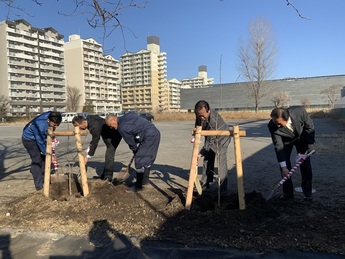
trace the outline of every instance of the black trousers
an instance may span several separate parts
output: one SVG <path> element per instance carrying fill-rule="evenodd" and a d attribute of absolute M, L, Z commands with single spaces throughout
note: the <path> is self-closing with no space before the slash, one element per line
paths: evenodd
<path fill-rule="evenodd" d="M 44 175 L 45 165 L 45 155 L 42 155 L 36 141 L 30 140 L 28 140 L 24 138 L 22 138 L 22 142 L 24 146 L 29 154 L 31 159 L 30 173 L 32 174 L 34 182 L 36 189 L 40 189 L 43 188 Z"/>
<path fill-rule="evenodd" d="M 103 136 L 103 140 L 106 146 L 105 156 L 105 160 L 103 172 L 102 178 L 112 179 L 113 177 L 114 166 L 115 156 L 115 152 L 122 138 L 119 132 L 117 131 L 113 131 L 111 135 L 109 134 Z"/>
<path fill-rule="evenodd" d="M 305 196 L 311 196 L 312 194 L 312 168 L 310 158 L 309 156 L 307 159 L 300 164 L 301 179 L 301 185 L 303 192 Z M 290 159 L 293 148 L 294 145 L 296 148 L 297 153 L 304 154 L 308 149 L 308 145 L 306 142 L 302 141 L 296 141 L 295 143 L 286 145 L 284 147 L 284 151 L 285 149 L 287 167 L 290 171 L 293 166 L 294 166 L 296 162 L 294 162 L 292 165 Z M 284 194 L 293 195 L 294 191 L 293 187 L 292 178 L 289 179 L 284 182 L 283 187 L 283 192 Z"/>

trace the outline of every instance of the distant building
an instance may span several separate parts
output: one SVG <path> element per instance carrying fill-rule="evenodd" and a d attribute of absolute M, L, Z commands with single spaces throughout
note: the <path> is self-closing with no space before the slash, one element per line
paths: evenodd
<path fill-rule="evenodd" d="M 174 78 L 175 79 L 172 79 L 168 80 L 169 92 L 169 110 L 171 111 L 175 110 L 180 110 L 180 94 L 182 83 L 178 80 Z"/>
<path fill-rule="evenodd" d="M 273 96 L 278 92 L 287 92 L 290 98 L 288 105 L 299 105 L 306 104 L 310 108 L 328 108 L 329 106 L 328 100 L 326 95 L 320 93 L 324 90 L 334 85 L 345 86 L 345 75 L 336 75 L 332 76 L 327 76 L 300 78 L 292 78 L 276 80 L 269 80 L 270 89 L 267 95 L 261 99 L 259 107 L 260 110 L 269 110 L 273 108 L 274 104 L 272 100 Z M 181 109 L 188 110 L 192 109 L 197 101 L 201 99 L 208 101 L 213 108 L 220 110 L 255 110 L 254 100 L 250 93 L 245 83 L 226 83 L 224 84 L 215 84 L 204 88 L 188 89 L 181 89 Z M 338 99 L 341 97 L 341 89 L 335 97 Z"/>
<path fill-rule="evenodd" d="M 63 35 L 59 34 L 54 28 L 45 28 L 41 29 L 33 27 L 31 24 L 24 20 L 16 20 L 14 21 L 4 21 L 0 22 L 0 51 L 1 55 L 0 64 L 0 93 L 9 98 L 10 104 L 9 115 L 17 116 L 34 115 L 50 110 L 62 110 L 66 107 L 64 56 L 64 44 Z"/>
<path fill-rule="evenodd" d="M 214 79 L 212 78 L 208 78 L 207 75 L 207 68 L 205 65 L 201 65 L 198 69 L 198 76 L 190 79 L 183 79 L 181 80 L 183 89 L 192 88 L 199 88 L 206 87 L 213 84 L 214 83 Z"/>
<path fill-rule="evenodd" d="M 334 108 L 345 108 L 345 85 L 341 90 L 341 98 L 338 99 L 335 103 Z"/>
<path fill-rule="evenodd" d="M 120 77 L 120 64 L 116 59 L 109 55 L 103 55 L 102 45 L 98 43 L 93 39 L 81 39 L 79 35 L 69 35 L 69 41 L 65 43 L 65 59 L 66 87 L 75 87 L 79 89 L 82 96 L 81 100 L 79 104 L 78 112 L 83 111 L 83 107 L 86 103 L 94 105 L 95 113 L 119 111 L 122 110 L 121 100 Z"/>
<path fill-rule="evenodd" d="M 166 76 L 166 53 L 160 51 L 159 37 L 155 36 L 149 36 L 147 39 L 147 50 L 141 50 L 135 53 L 131 53 L 129 52 L 122 55 L 120 60 L 121 66 L 122 83 L 121 87 L 122 91 L 122 102 L 123 110 L 151 111 L 155 112 L 169 109 L 169 95 L 168 82 Z"/>

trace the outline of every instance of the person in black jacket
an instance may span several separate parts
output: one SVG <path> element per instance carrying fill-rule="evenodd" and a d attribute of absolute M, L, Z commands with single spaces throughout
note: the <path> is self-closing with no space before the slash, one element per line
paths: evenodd
<path fill-rule="evenodd" d="M 106 146 L 105 158 L 105 162 L 103 172 L 100 179 L 106 180 L 112 182 L 113 177 L 115 154 L 115 152 L 122 138 L 118 131 L 107 126 L 104 119 L 97 115 L 89 115 L 85 118 L 82 116 L 77 116 L 73 118 L 72 123 L 74 127 L 78 127 L 83 130 L 88 130 L 92 136 L 92 138 L 86 153 L 84 160 L 86 164 L 90 158 L 94 155 L 101 136 Z"/>
<path fill-rule="evenodd" d="M 111 114 L 107 115 L 106 120 L 105 118 L 106 123 L 110 128 L 117 129 L 129 147 L 135 154 L 136 181 L 133 187 L 126 190 L 128 192 L 137 192 L 141 190 L 143 186 L 141 185 L 148 183 L 149 177 L 150 169 L 156 158 L 160 141 L 160 133 L 153 123 L 133 112 L 129 112 L 121 117 Z"/>
<path fill-rule="evenodd" d="M 277 159 L 281 169 L 281 173 L 282 177 L 287 176 L 292 167 L 290 158 L 293 147 L 295 145 L 297 153 L 302 154 L 308 153 L 314 149 L 315 134 L 313 121 L 312 120 L 303 106 L 292 106 L 288 108 L 276 108 L 271 111 L 271 119 L 268 125 L 275 151 Z M 305 200 L 310 201 L 312 200 L 312 170 L 310 156 L 300 165 L 300 169 L 302 177 L 301 187 L 305 196 Z M 290 177 L 283 185 L 283 193 L 282 200 L 294 199 L 294 190 L 292 181 Z"/>

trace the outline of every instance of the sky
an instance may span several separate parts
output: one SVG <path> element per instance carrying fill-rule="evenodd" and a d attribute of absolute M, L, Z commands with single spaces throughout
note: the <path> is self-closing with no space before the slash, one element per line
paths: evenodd
<path fill-rule="evenodd" d="M 109 36 L 103 39 L 103 30 L 99 28 L 91 28 L 86 21 L 87 14 L 67 15 L 62 15 L 58 12 L 70 14 L 75 6 L 72 0 L 40 0 L 42 7 L 28 0 L 15 0 L 15 5 L 26 11 L 14 10 L 8 11 L 0 0 L 0 21 L 24 19 L 34 27 L 41 28 L 51 27 L 58 31 L 68 42 L 68 35 L 79 34 L 83 39 L 92 38 L 103 45 L 103 49 L 113 56 L 117 61 L 127 51 L 134 53 L 146 48 L 147 36 L 158 36 L 160 40 L 160 50 L 167 53 L 167 79 L 175 78 L 179 80 L 196 77 L 200 65 L 207 66 L 208 78 L 214 78 L 214 83 L 232 83 L 244 80 L 238 69 L 239 65 L 238 52 L 240 39 L 246 40 L 248 36 L 248 27 L 251 22 L 260 17 L 271 24 L 271 30 L 277 46 L 277 66 L 271 79 L 280 79 L 290 77 L 305 77 L 324 76 L 345 74 L 345 35 L 344 31 L 345 19 L 345 0 L 289 0 L 306 19 L 301 18 L 293 8 L 287 4 L 286 0 L 149 0 L 135 0 L 142 8 L 127 8 L 120 10 L 118 18 L 123 26 L 123 31 L 117 29 Z"/>

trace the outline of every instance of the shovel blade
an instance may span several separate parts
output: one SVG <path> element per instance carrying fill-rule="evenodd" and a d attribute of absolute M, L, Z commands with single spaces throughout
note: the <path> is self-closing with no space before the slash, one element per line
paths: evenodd
<path fill-rule="evenodd" d="M 264 193 L 263 196 L 264 197 L 266 201 L 268 201 L 275 197 L 279 194 L 278 190 L 274 189 L 270 191 Z"/>
<path fill-rule="evenodd" d="M 125 182 L 130 176 L 130 169 L 127 165 L 127 167 L 123 167 L 118 174 L 118 178 L 117 176 L 116 181 L 118 184 Z"/>

